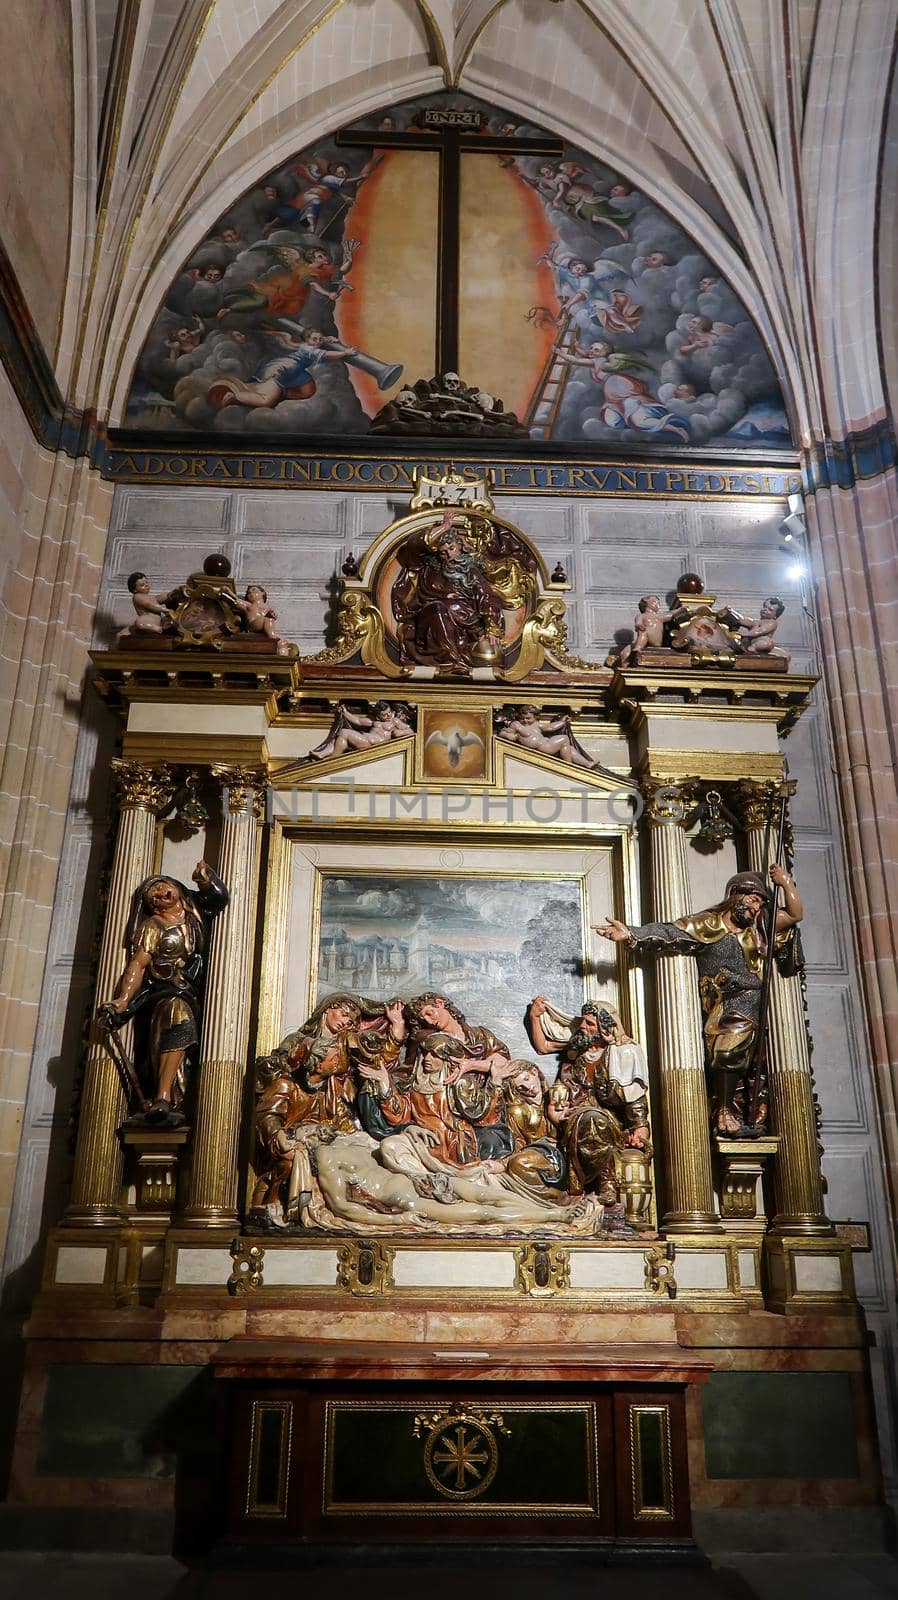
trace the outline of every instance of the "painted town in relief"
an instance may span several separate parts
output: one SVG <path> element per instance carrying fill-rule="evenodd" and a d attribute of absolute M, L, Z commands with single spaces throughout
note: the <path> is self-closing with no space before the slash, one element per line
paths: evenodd
<path fill-rule="evenodd" d="M 325 138 L 288 159 L 237 200 L 196 247 L 170 286 L 138 358 L 124 421 L 125 428 L 254 437 L 497 437 L 585 446 L 789 448 L 789 432 L 781 395 L 761 337 L 727 282 L 689 236 L 689 217 L 674 218 L 598 160 L 560 141 L 554 154 L 516 153 L 516 142 L 538 143 L 542 130 L 468 97 L 449 94 L 411 101 L 359 124 L 350 139 Z M 457 194 L 440 197 L 439 133 L 448 126 L 459 143 Z M 455 207 L 459 239 L 457 272 L 437 260 L 440 205 Z M 441 315 L 455 318 L 457 372 L 440 371 L 438 296 Z M 497 148 L 465 151 L 466 134 Z"/>
<path fill-rule="evenodd" d="M 318 995 L 340 990 L 363 994 L 375 1001 L 408 1000 L 425 990 L 437 990 L 459 1003 L 478 992 L 488 999 L 490 1023 L 515 1057 L 527 1056 L 532 1051 L 524 1023 L 527 1007 L 552 970 L 559 1006 L 573 1014 L 586 996 L 575 954 L 582 946 L 581 880 L 518 876 L 479 878 L 363 875 L 323 877 L 318 960 Z"/>

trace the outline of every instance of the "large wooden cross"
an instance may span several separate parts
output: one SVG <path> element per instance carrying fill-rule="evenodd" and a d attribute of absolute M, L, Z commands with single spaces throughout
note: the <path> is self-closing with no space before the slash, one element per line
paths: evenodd
<path fill-rule="evenodd" d="M 336 136 L 337 146 L 362 147 L 372 150 L 435 150 L 439 160 L 439 186 L 436 362 L 436 373 L 457 372 L 459 356 L 460 200 L 461 159 L 468 154 L 563 156 L 563 142 L 549 137 L 504 137 L 482 130 L 482 115 L 473 108 L 426 108 L 421 114 L 425 125 L 400 132 L 353 128 L 341 130 Z"/>

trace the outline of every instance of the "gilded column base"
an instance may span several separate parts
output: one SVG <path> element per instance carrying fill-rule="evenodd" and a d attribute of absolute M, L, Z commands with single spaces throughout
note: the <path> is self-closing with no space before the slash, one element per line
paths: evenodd
<path fill-rule="evenodd" d="M 80 1206 L 75 1209 L 69 1209 L 61 1220 L 59 1226 L 69 1228 L 120 1226 L 128 1220 L 126 1209 L 98 1203 L 97 1205 Z"/>
<path fill-rule="evenodd" d="M 666 1233 L 720 1233 L 722 1229 L 720 1218 L 712 1212 L 696 1210 L 692 1211 L 672 1211 L 664 1214 L 661 1224 L 662 1231 Z"/>
<path fill-rule="evenodd" d="M 41 1285 L 35 1304 L 36 1309 L 65 1309 L 63 1315 L 73 1306 L 106 1309 L 120 1303 L 120 1280 L 129 1251 L 127 1241 L 132 1235 L 123 1216 L 101 1220 L 107 1224 L 102 1229 L 94 1225 L 98 1219 L 89 1215 L 80 1224 L 74 1216 L 49 1231 L 46 1244 Z"/>
<path fill-rule="evenodd" d="M 855 1309 L 856 1301 L 850 1243 L 833 1234 L 826 1238 L 804 1234 L 800 1236 L 767 1236 L 764 1245 L 767 1285 L 765 1300 L 768 1310 L 784 1313 L 797 1313 L 816 1308 Z"/>
<path fill-rule="evenodd" d="M 237 1211 L 224 1208 L 210 1207 L 211 1208 L 193 1207 L 184 1212 L 179 1221 L 179 1225 L 207 1229 L 227 1229 L 232 1232 L 240 1227 L 240 1219 Z"/>
<path fill-rule="evenodd" d="M 808 1236 L 831 1237 L 835 1235 L 834 1225 L 825 1216 L 803 1215 L 792 1215 L 784 1213 L 775 1215 L 770 1229 L 771 1235 L 782 1236 Z"/>

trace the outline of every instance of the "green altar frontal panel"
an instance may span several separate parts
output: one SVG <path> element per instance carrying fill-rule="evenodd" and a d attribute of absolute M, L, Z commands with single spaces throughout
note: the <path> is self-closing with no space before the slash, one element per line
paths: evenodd
<path fill-rule="evenodd" d="M 587 1402 L 508 1404 L 493 1408 L 474 1403 L 469 1407 L 417 1407 L 406 1404 L 335 1401 L 326 1406 L 325 1478 L 323 1508 L 325 1514 L 420 1512 L 455 1514 L 462 1507 L 469 1513 L 541 1511 L 598 1515 L 599 1503 L 595 1406 Z"/>

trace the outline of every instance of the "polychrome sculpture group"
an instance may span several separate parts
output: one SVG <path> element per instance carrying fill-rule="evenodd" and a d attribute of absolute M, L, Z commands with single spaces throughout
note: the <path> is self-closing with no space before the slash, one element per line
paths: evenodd
<path fill-rule="evenodd" d="M 472 1024 L 447 996 L 427 992 L 410 1001 L 372 1002 L 351 994 L 331 994 L 278 1048 L 256 1062 L 257 1174 L 249 1221 L 263 1230 L 312 1227 L 385 1231 L 425 1229 L 451 1232 L 623 1231 L 641 1215 L 621 1190 L 620 1157 L 651 1159 L 647 1057 L 610 1004 L 586 1003 L 576 1018 L 557 1011 L 543 995 L 532 1000 L 526 1017 L 535 1052 L 557 1057 L 557 1075 L 551 1084 L 533 1060 L 516 1058 L 487 1026 Z M 713 1127 L 719 1139 L 756 1136 L 767 1117 L 762 998 L 769 942 L 781 971 L 795 971 L 802 902 L 785 867 L 770 868 L 773 891 L 757 873 L 740 873 L 729 880 L 722 902 L 692 916 L 630 928 L 611 917 L 595 931 L 641 956 L 691 954 L 698 965 Z M 114 995 L 101 1007 L 100 1020 L 129 1080 L 133 1124 L 182 1127 L 189 1113 L 189 1074 L 199 1048 L 204 958 L 211 918 L 227 905 L 228 891 L 205 862 L 198 865 L 194 892 L 165 875 L 148 878 L 136 892 L 126 935 L 127 961 Z M 123 1022 L 135 1021 L 135 1061 L 129 1062 L 116 1038 Z"/>
<path fill-rule="evenodd" d="M 448 997 L 428 992 L 409 1002 L 374 1004 L 350 995 L 331 995 L 319 1005 L 305 1024 L 257 1064 L 259 1171 L 249 1222 L 263 1228 L 363 1226 L 367 1230 L 421 1229 L 510 1232 L 544 1229 L 593 1233 L 610 1224 L 625 1227 L 614 1155 L 628 1147 L 650 1157 L 645 1056 L 612 1009 L 588 1003 L 576 1019 L 557 1012 L 540 996 L 530 1008 L 535 1049 L 560 1056 L 559 1076 L 551 1087 L 534 1061 L 511 1058 L 507 1046 L 487 1027 L 472 1024 Z"/>

